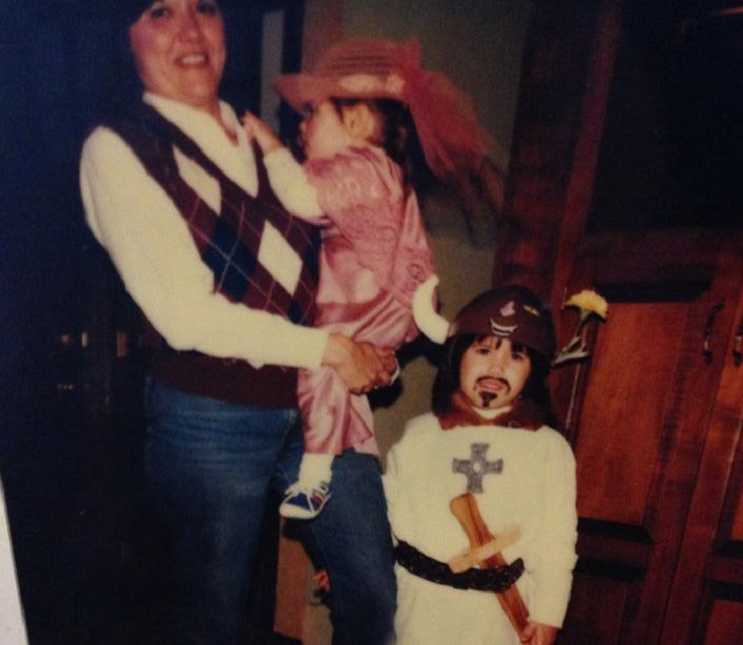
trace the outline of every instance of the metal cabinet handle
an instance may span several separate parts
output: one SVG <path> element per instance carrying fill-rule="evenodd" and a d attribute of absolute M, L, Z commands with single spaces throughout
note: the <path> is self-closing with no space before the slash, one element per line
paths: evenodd
<path fill-rule="evenodd" d="M 713 331 L 715 319 L 720 312 L 724 307 L 724 301 L 722 301 L 712 307 L 708 316 L 704 331 L 703 352 L 705 360 L 709 364 L 712 360 L 713 356 L 710 341 Z"/>

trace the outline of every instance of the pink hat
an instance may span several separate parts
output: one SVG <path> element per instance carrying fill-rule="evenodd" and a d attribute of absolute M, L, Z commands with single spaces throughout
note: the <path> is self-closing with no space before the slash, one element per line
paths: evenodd
<path fill-rule="evenodd" d="M 420 47 L 417 41 L 401 43 L 386 40 L 356 39 L 339 42 L 325 51 L 311 71 L 279 76 L 274 83 L 275 89 L 294 109 L 301 112 L 309 106 L 314 106 L 329 98 L 382 99 L 393 99 L 408 105 L 428 164 L 432 172 L 442 178 L 464 168 L 477 170 L 491 145 L 491 138 L 479 125 L 469 97 L 458 89 L 443 74 L 423 70 L 420 64 Z"/>

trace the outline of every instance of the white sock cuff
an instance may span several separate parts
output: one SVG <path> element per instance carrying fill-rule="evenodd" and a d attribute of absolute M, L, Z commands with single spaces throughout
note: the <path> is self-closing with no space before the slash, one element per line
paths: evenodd
<path fill-rule="evenodd" d="M 331 482 L 331 467 L 334 456 L 333 454 L 315 453 L 304 453 L 301 463 L 299 473 L 299 483 L 307 485 L 317 485 L 322 482 Z"/>

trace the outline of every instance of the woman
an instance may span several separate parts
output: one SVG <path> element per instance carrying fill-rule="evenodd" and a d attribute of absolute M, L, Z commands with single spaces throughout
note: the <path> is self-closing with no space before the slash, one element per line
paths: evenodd
<path fill-rule="evenodd" d="M 147 319 L 153 355 L 147 399 L 149 422 L 146 460 L 148 485 L 172 540 L 164 569 L 175 576 L 167 643 L 236 644 L 267 496 L 271 487 L 282 491 L 294 476 L 303 445 L 296 421 L 296 368 L 334 367 L 351 390 L 359 393 L 388 382 L 395 365 L 392 354 L 311 327 L 316 276 L 316 246 L 313 232 L 285 211 L 270 187 L 285 166 L 280 152 L 261 159 L 254 154 L 230 106 L 219 100 L 218 89 L 226 57 L 223 16 L 215 0 L 128 0 L 121 16 L 138 77 L 144 90 L 142 103 L 95 129 L 84 144 L 81 162 L 81 187 L 88 225 L 109 253 L 128 290 Z M 390 635 L 395 598 L 392 552 L 374 438 L 338 458 L 333 477 L 342 479 L 343 494 L 334 497 L 321 518 L 307 526 L 334 582 L 331 607 L 335 643 L 385 643 Z"/>

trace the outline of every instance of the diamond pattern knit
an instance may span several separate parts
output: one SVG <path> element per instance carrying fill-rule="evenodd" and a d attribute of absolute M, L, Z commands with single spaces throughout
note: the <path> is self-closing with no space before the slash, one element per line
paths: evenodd
<path fill-rule="evenodd" d="M 164 189 L 187 223 L 202 259 L 214 275 L 214 290 L 234 302 L 242 303 L 249 307 L 281 315 L 297 324 L 312 325 L 317 274 L 318 235 L 316 228 L 288 214 L 271 189 L 261 155 L 255 151 L 259 190 L 254 198 L 227 177 L 217 165 L 208 158 L 193 140 L 146 104 L 141 109 L 129 118 L 106 124 L 124 139 L 143 164 L 149 175 Z M 245 361 L 217 359 L 194 353 L 169 351 L 193 362 L 197 354 L 200 367 L 190 383 L 184 372 L 193 367 L 173 364 L 164 379 L 187 390 L 211 395 L 229 386 L 217 384 L 198 385 L 205 378 L 223 380 L 229 376 L 219 374 L 221 366 L 244 373 L 238 376 L 244 380 L 249 376 L 252 387 L 241 394 L 221 392 L 220 399 L 255 402 L 257 383 L 275 381 L 284 390 L 293 388 L 296 370 L 267 366 L 256 371 Z M 294 391 L 279 395 L 283 402 L 294 403 Z M 291 374 L 286 378 L 281 378 L 277 371 Z M 251 372 L 261 372 L 261 379 L 257 379 Z M 172 354 L 166 362 L 175 363 Z"/>

